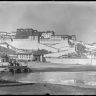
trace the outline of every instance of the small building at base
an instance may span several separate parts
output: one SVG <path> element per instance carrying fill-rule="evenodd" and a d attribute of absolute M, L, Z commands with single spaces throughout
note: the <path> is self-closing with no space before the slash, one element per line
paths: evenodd
<path fill-rule="evenodd" d="M 44 55 L 44 54 L 48 53 L 44 50 L 36 50 L 38 51 L 34 51 L 33 54 L 33 60 L 31 61 L 35 61 L 44 62 L 46 61 Z"/>

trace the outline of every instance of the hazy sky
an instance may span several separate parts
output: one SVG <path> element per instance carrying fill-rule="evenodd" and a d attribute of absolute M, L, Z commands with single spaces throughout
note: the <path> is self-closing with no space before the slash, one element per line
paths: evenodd
<path fill-rule="evenodd" d="M 71 35 L 76 35 L 78 41 L 83 41 L 89 43 L 96 42 L 96 2 L 57 2 L 53 1 L 49 2 L 45 1 L 47 2 L 40 1 L 42 2 L 38 2 L 28 1 L 30 2 L 24 1 L 17 1 L 11 2 L 13 1 L 7 2 L 8 1 L 4 2 L 0 2 L 0 31 L 8 31 L 6 32 L 16 31 L 17 28 L 31 28 L 36 29 L 39 31 L 44 31 L 51 30 L 55 31 L 56 34 Z"/>

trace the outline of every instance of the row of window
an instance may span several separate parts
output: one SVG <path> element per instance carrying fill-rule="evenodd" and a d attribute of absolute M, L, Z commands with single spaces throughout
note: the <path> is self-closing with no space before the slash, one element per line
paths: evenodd
<path fill-rule="evenodd" d="M 20 58 L 32 58 L 32 55 L 17 55 L 19 59 Z"/>
<path fill-rule="evenodd" d="M 12 36 L 8 35 L 2 35 L 3 38 L 15 38 L 15 35 Z"/>

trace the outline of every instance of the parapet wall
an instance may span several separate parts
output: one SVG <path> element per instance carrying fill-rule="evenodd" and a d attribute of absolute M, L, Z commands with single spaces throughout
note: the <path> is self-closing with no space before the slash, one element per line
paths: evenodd
<path fill-rule="evenodd" d="M 88 65 L 96 65 L 96 59 L 88 59 L 90 58 L 86 59 L 79 59 L 75 58 L 77 59 L 71 58 L 73 59 L 67 58 L 62 58 L 64 59 L 58 58 L 46 58 L 46 61 L 49 62 L 57 64 L 57 63 L 64 64 L 75 64 Z"/>

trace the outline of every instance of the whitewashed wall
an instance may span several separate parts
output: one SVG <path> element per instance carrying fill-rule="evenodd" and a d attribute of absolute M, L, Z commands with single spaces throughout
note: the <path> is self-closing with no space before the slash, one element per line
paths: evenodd
<path fill-rule="evenodd" d="M 64 59 L 58 58 L 60 59 L 56 58 L 46 58 L 46 61 L 49 62 L 57 64 L 57 63 L 66 64 L 76 64 L 89 65 L 96 65 L 96 59 L 91 59 L 93 60 L 89 59 Z"/>

